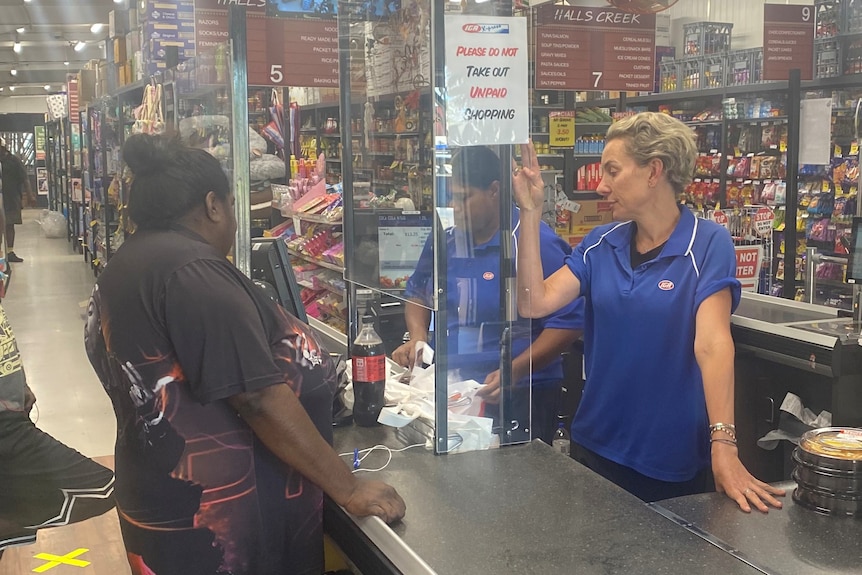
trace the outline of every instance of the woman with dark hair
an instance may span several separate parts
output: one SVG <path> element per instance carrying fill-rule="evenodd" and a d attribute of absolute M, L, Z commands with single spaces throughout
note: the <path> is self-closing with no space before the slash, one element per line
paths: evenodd
<path fill-rule="evenodd" d="M 579 336 L 583 321 L 581 302 L 573 302 L 533 322 L 517 322 L 512 331 L 512 378 L 515 384 L 503 394 L 500 388 L 501 325 L 506 322 L 500 311 L 501 254 L 503 241 L 516 242 L 519 215 L 513 204 L 503 206 L 500 197 L 501 163 L 496 153 L 486 146 L 463 147 L 452 158 L 451 198 L 454 226 L 446 231 L 447 261 L 445 296 L 447 300 L 446 328 L 448 336 L 447 358 L 450 368 L 457 367 L 462 380 L 473 379 L 484 384 L 477 395 L 494 407 L 505 401 L 508 423 L 518 421 L 505 441 L 540 439 L 550 444 L 557 425 L 563 373 L 561 356 Z M 401 365 L 411 367 L 415 364 L 417 344 L 428 341 L 434 286 L 434 238 L 430 235 L 415 270 L 407 284 L 405 316 L 410 340 L 395 350 L 391 358 Z M 548 270 L 560 267 L 571 248 L 545 224 L 541 229 L 540 256 Z M 512 217 L 512 238 L 502 237 L 500 231 L 502 217 Z M 486 406 L 483 413 L 496 420 L 499 409 Z"/>
<path fill-rule="evenodd" d="M 97 282 L 91 299 L 85 339 L 89 358 L 112 401 L 117 419 L 116 498 L 124 540 L 133 574 L 181 575 L 319 573 L 323 570 L 322 535 L 322 493 L 355 515 L 377 515 L 390 522 L 402 518 L 406 506 L 393 488 L 378 481 L 359 481 L 331 449 L 331 408 L 335 373 L 328 355 L 309 328 L 275 304 L 227 260 L 237 227 L 229 183 L 217 160 L 204 151 L 187 148 L 167 137 L 138 135 L 128 139 L 122 154 L 133 175 L 128 210 L 137 230 L 118 251 Z"/>

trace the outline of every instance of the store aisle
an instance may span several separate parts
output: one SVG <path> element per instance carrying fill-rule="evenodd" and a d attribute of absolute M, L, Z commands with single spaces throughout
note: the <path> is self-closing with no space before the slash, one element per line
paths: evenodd
<path fill-rule="evenodd" d="M 115 435 L 115 421 L 111 405 L 88 361 L 83 346 L 83 321 L 85 308 L 80 305 L 88 299 L 94 282 L 94 276 L 81 256 L 73 252 L 69 243 L 63 239 L 48 239 L 43 236 L 36 220 L 40 212 L 33 210 L 24 212 L 24 224 L 17 227 L 15 251 L 26 262 L 14 265 L 9 295 L 2 302 L 18 341 L 29 383 L 37 398 L 38 426 L 61 441 L 91 457 L 112 455 Z"/>

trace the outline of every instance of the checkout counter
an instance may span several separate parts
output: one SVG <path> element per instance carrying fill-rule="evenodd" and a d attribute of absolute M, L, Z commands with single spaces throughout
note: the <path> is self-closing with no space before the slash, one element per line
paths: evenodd
<path fill-rule="evenodd" d="M 732 332 L 736 348 L 735 388 L 737 437 L 742 461 L 754 475 L 765 481 L 772 482 L 789 479 L 792 468 L 790 458 L 793 446 L 787 442 L 775 451 L 767 451 L 756 446 L 756 441 L 778 426 L 780 405 L 789 391 L 800 397 L 804 405 L 815 413 L 825 410 L 832 412 L 832 425 L 862 427 L 862 347 L 860 343 L 861 324 L 848 317 L 839 317 L 839 311 L 833 308 L 743 292 L 742 300 L 732 318 Z"/>
<path fill-rule="evenodd" d="M 748 515 L 722 494 L 695 495 L 648 505 L 588 469 L 537 441 L 528 444 L 465 454 L 435 456 L 421 446 L 397 453 L 383 471 L 363 474 L 393 484 L 407 503 L 407 516 L 391 528 L 376 518 L 353 519 L 328 499 L 325 504 L 324 524 L 326 531 L 363 574 L 450 575 L 577 573 L 581 575 L 603 574 L 780 574 L 785 575 L 858 573 L 862 560 L 862 521 L 822 516 L 796 505 L 787 494 L 784 508 L 764 515 L 756 511 Z M 335 447 L 340 454 L 379 444 L 402 448 L 393 429 L 347 427 L 335 430 Z M 384 465 L 389 455 L 378 451 L 364 460 L 362 466 L 371 469 Z"/>
<path fill-rule="evenodd" d="M 782 510 L 746 515 L 723 494 L 711 493 L 646 504 L 595 473 L 539 442 L 491 450 L 436 456 L 422 446 L 395 453 L 385 469 L 363 474 L 394 485 L 407 503 L 407 517 L 390 528 L 376 518 L 355 519 L 327 499 L 325 506 L 325 530 L 363 574 L 555 573 L 604 574 L 620 573 L 825 574 L 859 573 L 862 560 L 862 522 L 849 518 L 823 516 L 794 504 L 790 496 L 795 484 L 789 482 L 791 443 L 771 452 L 756 447 L 756 440 L 777 427 L 779 407 L 787 391 L 797 394 L 812 411 L 831 410 L 834 425 L 862 426 L 862 350 L 859 325 L 830 308 L 746 293 L 731 323 L 736 346 L 736 410 L 741 459 L 758 478 L 779 483 L 789 491 Z M 335 449 L 342 454 L 380 444 L 396 449 L 407 446 L 391 427 L 335 429 Z M 379 450 L 361 462 L 366 469 L 384 466 L 389 455 Z"/>

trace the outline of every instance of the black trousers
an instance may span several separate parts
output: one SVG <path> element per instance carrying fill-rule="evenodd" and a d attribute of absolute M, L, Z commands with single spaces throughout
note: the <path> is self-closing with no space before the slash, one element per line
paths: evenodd
<path fill-rule="evenodd" d="M 0 555 L 4 548 L 35 542 L 38 529 L 70 524 L 103 514 L 114 507 L 114 476 L 112 471 L 80 454 L 37 428 L 23 412 L 0 412 Z"/>
<path fill-rule="evenodd" d="M 570 454 L 572 458 L 646 502 L 651 502 L 694 494 L 715 491 L 713 474 L 710 468 L 702 469 L 693 479 L 682 482 L 666 482 L 646 476 L 632 469 L 605 458 L 573 441 L 570 450 Z"/>

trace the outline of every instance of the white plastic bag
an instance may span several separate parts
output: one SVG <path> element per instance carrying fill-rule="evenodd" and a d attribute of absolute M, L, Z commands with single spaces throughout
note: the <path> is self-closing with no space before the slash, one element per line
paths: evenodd
<path fill-rule="evenodd" d="M 64 217 L 61 213 L 54 211 L 50 211 L 48 214 L 43 216 L 40 222 L 41 224 L 42 230 L 46 238 L 61 238 L 65 237 L 67 229 L 66 221 Z"/>

